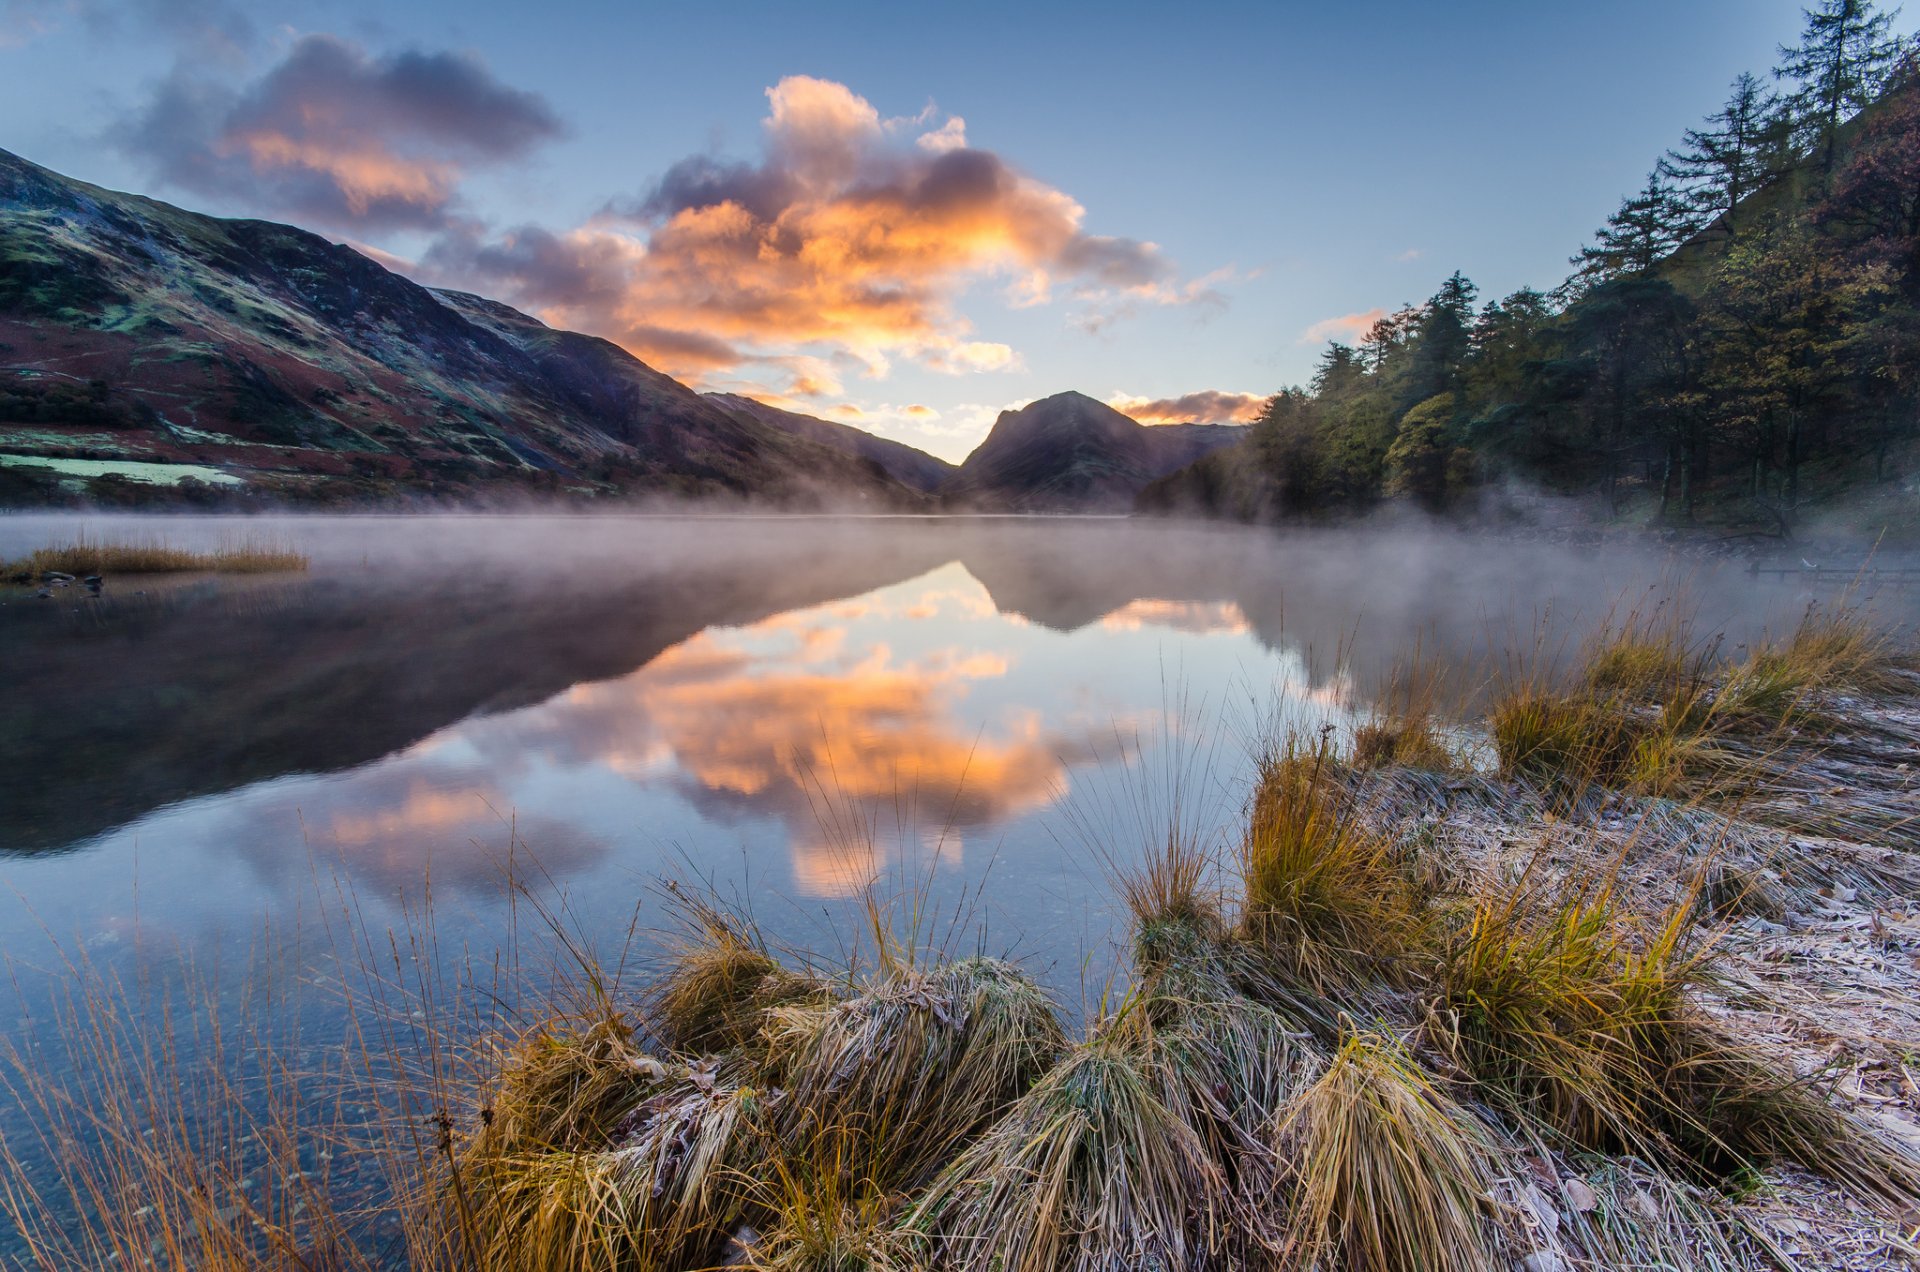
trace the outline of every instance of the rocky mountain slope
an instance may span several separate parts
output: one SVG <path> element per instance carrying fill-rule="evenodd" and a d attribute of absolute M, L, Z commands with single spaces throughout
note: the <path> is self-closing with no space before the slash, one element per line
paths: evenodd
<path fill-rule="evenodd" d="M 938 489 L 942 500 L 950 506 L 1027 511 L 1127 512 L 1146 485 L 1245 435 L 1243 427 L 1199 424 L 1146 426 L 1084 394 L 1070 391 L 1033 402 L 1020 410 L 1002 412 L 986 440 L 970 454 L 954 476 Z"/>
<path fill-rule="evenodd" d="M 879 466 L 894 479 L 917 490 L 931 493 L 956 472 L 956 466 L 918 449 L 896 441 L 877 436 L 848 425 L 774 407 L 745 396 L 730 394 L 707 394 L 707 399 L 729 412 L 756 420 Z"/>
<path fill-rule="evenodd" d="M 417 493 L 458 496 L 504 491 L 756 496 L 794 507 L 827 502 L 876 507 L 920 507 L 924 496 L 873 465 L 849 464 L 838 450 L 717 405 L 602 339 L 553 329 L 502 304 L 416 285 L 349 248 L 284 224 L 214 218 L 68 179 L 0 150 L 0 503 L 72 496 L 131 503 L 171 489 L 181 496 L 250 492 L 281 499 L 347 499 Z"/>

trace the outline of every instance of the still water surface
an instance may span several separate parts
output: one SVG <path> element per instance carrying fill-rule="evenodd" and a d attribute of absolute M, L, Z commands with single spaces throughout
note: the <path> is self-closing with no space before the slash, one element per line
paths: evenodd
<path fill-rule="evenodd" d="M 86 520 L 0 517 L 0 558 L 79 532 L 203 545 L 244 536 L 293 543 L 313 556 L 303 577 L 109 580 L 103 599 L 3 597 L 0 626 L 0 951 L 18 966 L 62 970 L 51 949 L 135 968 L 188 958 L 215 977 L 240 974 L 268 924 L 285 933 L 348 896 L 359 921 L 378 931 L 431 891 L 439 929 L 473 952 L 509 938 L 503 881 L 510 862 L 592 940 L 650 939 L 661 875 L 700 876 L 747 903 L 777 938 L 829 949 L 850 939 L 862 886 L 922 887 L 974 945 L 1022 957 L 1074 1010 L 1112 975 L 1116 920 L 1110 873 L 1162 833 L 1176 787 L 1189 830 L 1224 842 L 1244 802 L 1250 741 L 1274 713 L 1308 728 L 1367 712 L 1414 643 L 1463 683 L 1485 675 L 1515 643 L 1573 640 L 1617 605 L 1654 606 L 1679 585 L 1707 627 L 1745 634 L 1788 621 L 1808 599 L 1791 584 L 1761 586 L 1733 566 L 1679 566 L 1656 555 L 1510 541 L 1461 541 L 1421 528 L 1357 535 L 1302 535 L 1091 520 L 404 518 Z M 8 987 L 0 1011 L 30 1029 L 34 990 Z"/>

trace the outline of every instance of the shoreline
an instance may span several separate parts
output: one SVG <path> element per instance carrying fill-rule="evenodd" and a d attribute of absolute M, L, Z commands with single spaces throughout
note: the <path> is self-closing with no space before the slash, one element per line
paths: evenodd
<path fill-rule="evenodd" d="M 1241 844 L 1223 860 L 1180 838 L 1113 880 L 1134 914 L 1130 987 L 1094 1012 L 1081 1037 L 1019 966 L 924 944 L 911 897 L 868 895 L 869 928 L 852 963 L 769 946 L 748 918 L 685 886 L 665 885 L 684 932 L 661 978 L 634 994 L 584 960 L 525 1029 L 462 1039 L 404 1019 L 362 1022 L 388 1037 L 374 1138 L 352 1149 L 378 1158 L 392 1196 L 379 1220 L 342 1210 L 286 1158 L 255 1165 L 241 1191 L 219 1163 L 139 1146 L 198 1144 L 136 1110 L 102 1109 L 94 1162 L 66 1160 L 69 1189 L 103 1168 L 120 1184 L 78 1192 L 93 1229 L 39 1235 L 42 1267 L 165 1246 L 199 1267 L 294 1266 L 325 1251 L 332 1265 L 500 1268 L 1047 1268 L 1158 1260 L 1179 1267 L 1289 1266 L 1310 1249 L 1366 1267 L 1878 1267 L 1920 1259 L 1905 1229 L 1920 1199 L 1920 893 L 1920 672 L 1840 612 L 1738 662 L 1695 655 L 1678 631 L 1630 621 L 1597 638 L 1571 682 L 1509 684 L 1489 715 L 1490 772 L 1463 765 L 1419 684 L 1350 738 L 1271 738 Z M 1588 750 L 1547 755 L 1510 723 L 1516 701 L 1581 709 Z M 136 1180 L 168 1201 L 120 1214 L 100 1203 Z M 11 1082 L 56 1093 L 66 1075 L 33 1072 L 15 1052 Z M 1634 740 L 1631 765 L 1598 741 L 1607 728 Z M 17 1192 L 0 1203 L 24 1232 L 36 1222 Z M 1790 683 L 1785 697 L 1756 698 L 1760 672 Z M 316 1141 L 280 1126 L 292 1163 Z M 387 1231 L 378 1249 L 355 1244 L 368 1227 Z"/>

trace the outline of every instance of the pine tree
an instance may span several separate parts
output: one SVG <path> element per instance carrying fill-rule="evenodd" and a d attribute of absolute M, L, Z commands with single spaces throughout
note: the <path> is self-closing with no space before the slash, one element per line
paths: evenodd
<path fill-rule="evenodd" d="M 1327 399 L 1341 396 L 1359 387 L 1365 379 L 1366 368 L 1358 351 L 1351 346 L 1336 341 L 1330 342 L 1315 371 L 1311 384 L 1312 392 L 1316 398 Z"/>
<path fill-rule="evenodd" d="M 1817 157 L 1821 173 L 1832 171 L 1838 130 L 1844 121 L 1875 98 L 1902 54 L 1903 42 L 1889 32 L 1897 11 L 1877 13 L 1872 0 L 1824 0 L 1815 8 L 1804 11 L 1806 26 L 1798 46 L 1780 46 L 1781 63 L 1774 76 L 1798 82 L 1787 103 L 1808 151 Z"/>
<path fill-rule="evenodd" d="M 1780 100 L 1751 73 L 1742 73 L 1733 83 L 1726 104 L 1706 121 L 1705 127 L 1686 130 L 1681 147 L 1668 153 L 1663 163 L 1666 172 L 1687 187 L 1686 195 L 1703 222 L 1710 223 L 1723 217 L 1729 235 L 1737 231 L 1736 221 L 1742 200 L 1785 170 L 1788 162 L 1788 129 L 1782 116 Z"/>
<path fill-rule="evenodd" d="M 1457 270 L 1422 308 L 1408 384 L 1403 388 L 1403 399 L 1408 406 L 1457 388 L 1457 379 L 1471 348 L 1471 331 L 1475 316 L 1476 286 Z"/>
<path fill-rule="evenodd" d="M 1577 278 L 1589 286 L 1646 271 L 1689 238 L 1697 227 L 1697 218 L 1659 167 L 1655 168 L 1642 192 L 1624 200 L 1619 210 L 1596 233 L 1594 245 L 1584 247 L 1572 261 L 1578 267 Z"/>

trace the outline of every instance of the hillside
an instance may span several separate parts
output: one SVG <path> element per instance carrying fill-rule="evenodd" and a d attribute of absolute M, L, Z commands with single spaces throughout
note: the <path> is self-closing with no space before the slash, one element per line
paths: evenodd
<path fill-rule="evenodd" d="M 707 400 L 738 416 L 742 416 L 809 440 L 878 466 L 893 479 L 920 492 L 931 493 L 956 472 L 955 465 L 906 444 L 877 436 L 848 425 L 774 407 L 742 395 L 714 393 L 706 395 Z"/>
<path fill-rule="evenodd" d="M 301 500 L 510 492 L 645 493 L 754 496 L 802 506 L 827 501 L 894 507 L 919 506 L 920 493 L 815 441 L 723 409 L 602 339 L 553 329 L 500 303 L 421 287 L 348 248 L 284 224 L 210 217 L 73 181 L 0 150 L 0 500 L 14 503 L 79 496 L 110 502 L 242 494 Z"/>
<path fill-rule="evenodd" d="M 1776 119 L 1752 75 L 1736 81 L 1734 98 L 1687 143 L 1730 164 L 1728 146 L 1749 145 L 1729 174 L 1703 162 L 1678 184 L 1671 154 L 1572 259 L 1577 272 L 1550 293 L 1526 289 L 1478 307 L 1474 284 L 1457 272 L 1426 302 L 1383 317 L 1356 346 L 1330 345 L 1309 385 L 1274 394 L 1244 445 L 1171 475 L 1141 492 L 1139 510 L 1255 519 L 1347 516 L 1389 500 L 1409 500 L 1433 510 L 1499 512 L 1515 489 L 1578 496 L 1597 520 L 1646 525 L 1711 524 L 1750 534 L 1791 537 L 1804 525 L 1845 522 L 1859 536 L 1920 534 L 1912 474 L 1920 468 L 1920 363 L 1920 64 L 1908 59 L 1880 72 L 1876 94 L 1855 112 L 1766 123 L 1774 131 L 1753 142 L 1742 119 Z"/>
<path fill-rule="evenodd" d="M 947 505 L 988 510 L 1110 512 L 1128 512 L 1139 492 L 1152 481 L 1240 438 L 1245 429 L 1226 425 L 1179 425 L 1145 426 L 1084 394 L 1070 391 L 1039 400 L 1019 410 L 1002 412 L 989 434 L 938 492 Z"/>

